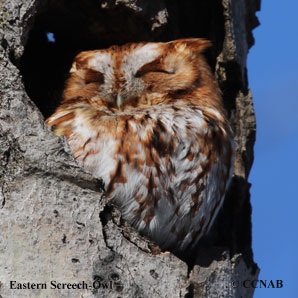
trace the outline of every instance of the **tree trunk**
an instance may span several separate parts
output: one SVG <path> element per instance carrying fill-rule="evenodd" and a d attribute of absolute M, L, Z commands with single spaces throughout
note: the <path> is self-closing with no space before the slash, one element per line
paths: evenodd
<path fill-rule="evenodd" d="M 251 211 L 248 176 L 253 160 L 253 147 L 255 136 L 255 118 L 251 94 L 247 86 L 246 59 L 248 50 L 253 44 L 252 29 L 259 24 L 254 14 L 259 8 L 261 0 L 171 0 L 109 0 L 105 1 L 53 0 L 1 0 L 0 5 L 0 99 L 0 270 L 0 297 L 220 297 L 252 297 L 254 288 L 243 286 L 243 281 L 257 279 L 259 270 L 253 260 L 251 245 Z M 184 37 L 205 37 L 212 41 L 213 47 L 207 54 L 207 58 L 219 81 L 227 111 L 238 143 L 234 177 L 223 207 L 211 231 L 201 242 L 197 255 L 187 263 L 170 253 L 152 254 L 152 244 L 124 223 L 118 211 L 107 205 L 103 194 L 101 181 L 93 178 L 78 167 L 64 138 L 55 137 L 44 124 L 44 118 L 50 115 L 58 103 L 67 71 L 75 54 L 81 50 L 96 49 L 133 41 L 166 41 Z"/>

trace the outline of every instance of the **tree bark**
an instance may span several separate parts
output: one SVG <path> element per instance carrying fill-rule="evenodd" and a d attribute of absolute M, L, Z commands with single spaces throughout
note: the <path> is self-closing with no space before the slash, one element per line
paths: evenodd
<path fill-rule="evenodd" d="M 254 14 L 260 7 L 260 0 L 184 0 L 109 0 L 105 1 L 53 0 L 1 0 L 0 5 L 0 225 L 0 297 L 221 297 L 253 297 L 254 287 L 243 287 L 243 281 L 257 279 L 259 270 L 253 259 L 251 244 L 251 210 L 248 177 L 253 160 L 253 148 L 255 137 L 255 119 L 252 99 L 247 80 L 246 59 L 248 50 L 253 44 L 252 29 L 259 24 Z M 53 136 L 44 123 L 44 118 L 51 114 L 58 103 L 62 91 L 66 73 L 75 54 L 79 51 L 138 41 L 166 41 L 184 37 L 205 37 L 212 41 L 213 47 L 207 54 L 208 60 L 218 79 L 237 143 L 237 153 L 233 181 L 223 207 L 211 231 L 201 242 L 197 255 L 188 264 L 170 253 L 152 254 L 154 246 L 122 221 L 121 216 L 117 210 L 106 204 L 101 181 L 93 178 L 78 167 L 64 138 Z M 81 284 L 82 289 L 74 289 L 61 283 Z M 49 32 L 54 34 L 55 41 L 46 40 Z"/>

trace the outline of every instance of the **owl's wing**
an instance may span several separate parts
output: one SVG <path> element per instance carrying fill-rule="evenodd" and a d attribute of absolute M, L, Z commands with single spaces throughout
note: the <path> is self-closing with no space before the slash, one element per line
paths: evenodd
<path fill-rule="evenodd" d="M 168 148 L 173 150 L 165 154 L 159 153 L 158 167 L 165 175 L 159 175 L 158 193 L 166 193 L 164 200 L 158 200 L 155 210 L 155 214 L 159 221 L 153 221 L 149 226 L 155 238 L 162 247 L 177 246 L 184 248 L 195 245 L 199 238 L 209 230 L 222 204 L 226 189 L 231 176 L 233 160 L 232 138 L 229 131 L 229 127 L 225 127 L 200 111 L 189 110 L 185 107 L 177 112 L 171 125 L 167 125 L 168 119 L 165 111 L 158 121 L 163 125 L 159 140 L 167 140 L 168 144 L 173 144 Z M 159 225 L 164 227 L 161 232 Z"/>
<path fill-rule="evenodd" d="M 64 135 L 67 139 L 74 156 L 79 165 L 94 176 L 98 178 L 102 178 L 106 186 L 110 179 L 110 174 L 115 167 L 115 152 L 120 141 L 114 138 L 114 132 L 117 126 L 115 119 L 99 108 L 87 99 L 80 98 L 69 100 L 58 108 L 55 113 L 46 120 L 46 123 L 57 136 Z"/>
<path fill-rule="evenodd" d="M 84 106 L 85 101 L 80 99 L 74 99 L 65 103 L 58 107 L 54 114 L 53 114 L 48 118 L 46 119 L 45 123 L 46 123 L 48 127 L 50 127 L 54 134 L 58 136 L 64 135 L 68 138 L 72 132 L 73 130 L 73 123 L 76 117 L 77 111 L 77 109 L 79 109 Z"/>

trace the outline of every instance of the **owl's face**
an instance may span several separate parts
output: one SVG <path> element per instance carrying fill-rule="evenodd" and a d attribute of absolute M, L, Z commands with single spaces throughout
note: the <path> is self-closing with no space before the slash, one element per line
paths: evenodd
<path fill-rule="evenodd" d="M 143 101 L 149 103 L 151 94 L 156 101 L 171 97 L 175 98 L 175 95 L 197 88 L 200 80 L 200 72 L 199 68 L 200 62 L 203 58 L 201 54 L 206 47 L 210 46 L 210 42 L 202 39 L 183 39 L 165 43 L 144 43 L 128 44 L 120 47 L 114 46 L 108 49 L 83 52 L 77 55 L 70 71 L 70 77 L 67 82 L 64 94 L 64 100 L 66 101 L 75 97 L 82 97 L 106 105 L 111 108 L 123 108 L 127 105 L 136 105 Z"/>

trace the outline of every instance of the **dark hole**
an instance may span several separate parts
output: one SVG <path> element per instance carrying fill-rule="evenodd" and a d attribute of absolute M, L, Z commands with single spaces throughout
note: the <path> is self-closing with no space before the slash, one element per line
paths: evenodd
<path fill-rule="evenodd" d="M 26 90 L 28 94 L 38 107 L 45 117 L 50 116 L 54 111 L 61 101 L 61 97 L 65 82 L 72 62 L 76 54 L 82 51 L 87 50 L 106 48 L 112 45 L 120 45 L 128 42 L 149 41 L 166 41 L 186 37 L 204 37 L 213 41 L 214 46 L 207 54 L 210 65 L 214 66 L 215 58 L 222 48 L 222 42 L 224 38 L 222 8 L 219 0 L 208 1 L 200 1 L 194 0 L 186 1 L 178 0 L 169 2 L 168 7 L 169 21 L 167 25 L 155 30 L 151 29 L 152 25 L 149 21 L 149 17 L 134 14 L 130 9 L 122 5 L 116 5 L 112 7 L 104 8 L 99 1 L 59 0 L 54 0 L 37 12 L 34 24 L 30 32 L 21 62 L 21 70 Z"/>
<path fill-rule="evenodd" d="M 62 241 L 65 245 L 67 237 L 64 233 L 63 235 Z"/>
<path fill-rule="evenodd" d="M 93 277 L 94 281 L 103 281 L 104 279 L 104 278 L 98 275 L 94 275 Z"/>
<path fill-rule="evenodd" d="M 68 73 L 75 55 L 82 51 L 105 48 L 115 44 L 119 45 L 133 41 L 150 40 L 149 26 L 144 25 L 141 19 L 133 15 L 127 8 L 117 7 L 109 11 L 101 9 L 100 2 L 90 1 L 65 1 L 51 1 L 47 8 L 36 15 L 34 25 L 29 34 L 29 36 L 21 62 L 21 70 L 26 90 L 31 99 L 35 102 L 45 117 L 50 116 L 61 101 L 61 96 Z"/>
<path fill-rule="evenodd" d="M 194 285 L 192 282 L 188 287 L 188 289 L 187 287 L 188 293 L 183 297 L 186 298 L 193 298 L 194 296 Z"/>
<path fill-rule="evenodd" d="M 71 262 L 72 260 L 72 263 L 79 263 L 80 261 L 80 260 L 76 258 L 72 258 Z"/>
<path fill-rule="evenodd" d="M 112 45 L 121 45 L 128 42 L 151 41 L 167 41 L 180 38 L 195 37 L 203 37 L 212 41 L 213 47 L 207 51 L 206 55 L 210 65 L 214 70 L 216 58 L 221 51 L 224 38 L 224 25 L 223 10 L 220 0 L 203 1 L 199 0 L 191 0 L 187 1 L 177 0 L 166 1 L 168 13 L 168 25 L 152 30 L 152 24 L 149 16 L 134 13 L 128 8 L 122 5 L 116 5 L 106 8 L 102 7 L 101 1 L 90 0 L 86 1 L 72 0 L 52 0 L 37 11 L 32 29 L 29 34 L 20 65 L 21 72 L 27 93 L 41 111 L 45 118 L 51 115 L 60 103 L 65 82 L 74 57 L 81 51 L 106 48 Z M 108 206 L 100 215 L 104 226 L 108 222 L 111 216 L 111 211 Z M 75 263 L 80 261 L 76 259 L 71 260 Z M 148 0 L 148 6 L 152 5 Z M 181 256 L 183 260 L 187 256 Z"/>
<path fill-rule="evenodd" d="M 112 273 L 110 276 L 110 277 L 113 281 L 117 281 L 120 280 L 120 277 L 118 273 Z"/>
<path fill-rule="evenodd" d="M 110 221 L 112 219 L 112 215 L 113 207 L 107 204 L 104 208 L 100 213 L 99 215 L 103 226 L 107 225 L 108 221 Z"/>
<path fill-rule="evenodd" d="M 9 44 L 8 44 L 7 40 L 3 38 L 1 44 L 1 45 L 4 49 L 5 50 L 6 50 Z"/>

